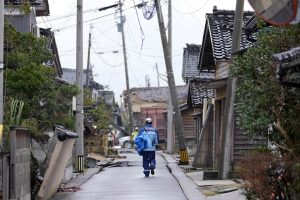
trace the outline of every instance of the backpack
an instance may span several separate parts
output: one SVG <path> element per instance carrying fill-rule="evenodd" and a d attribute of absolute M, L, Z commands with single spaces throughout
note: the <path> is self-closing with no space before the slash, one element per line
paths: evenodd
<path fill-rule="evenodd" d="M 139 136 L 138 135 L 135 141 L 137 153 L 138 152 L 140 155 L 142 151 L 145 150 L 155 151 L 155 147 L 158 143 L 158 138 L 156 129 L 151 127 L 147 127 L 143 128 Z"/>

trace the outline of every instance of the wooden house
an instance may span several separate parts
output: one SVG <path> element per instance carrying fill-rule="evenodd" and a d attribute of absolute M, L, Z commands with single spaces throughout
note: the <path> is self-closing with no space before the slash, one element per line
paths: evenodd
<path fill-rule="evenodd" d="M 202 118 L 203 98 L 204 100 L 208 94 L 209 97 L 214 94 L 206 90 L 202 90 L 194 86 L 195 80 L 206 82 L 206 81 L 211 79 L 212 74 L 206 76 L 200 75 L 198 67 L 199 59 L 200 57 L 201 45 L 191 44 L 186 44 L 183 54 L 183 58 L 182 77 L 184 81 L 188 86 L 188 93 L 187 100 L 186 104 L 181 105 L 180 108 L 183 123 L 183 127 L 186 145 L 188 150 L 189 155 L 194 155 L 197 142 L 199 140 L 200 132 L 202 124 Z M 209 92 L 210 94 L 206 93 Z"/>
<path fill-rule="evenodd" d="M 203 121 L 203 125 L 200 132 L 206 133 L 207 137 L 203 137 L 205 134 L 201 136 L 197 147 L 197 157 L 196 155 L 193 165 L 198 166 L 214 167 L 217 170 L 220 166 L 220 161 L 222 153 L 222 139 L 224 139 L 224 123 L 227 81 L 231 54 L 232 36 L 234 21 L 234 11 L 219 10 L 215 6 L 212 13 L 206 14 L 206 21 L 198 68 L 200 73 L 213 73 L 213 78 L 211 81 L 204 83 L 195 79 L 193 84 L 199 89 L 211 89 L 215 91 L 214 97 L 209 104 L 203 106 L 203 111 L 207 110 L 210 112 L 202 112 Z M 234 125 L 231 141 L 232 144 L 230 148 L 231 154 L 230 163 L 234 163 L 241 158 L 247 150 L 251 149 L 263 141 L 256 138 L 251 138 L 243 133 L 243 131 L 239 128 L 235 115 L 234 120 Z M 241 40 L 241 49 L 245 49 L 254 44 L 243 32 Z M 246 11 L 243 18 L 244 24 L 253 16 L 253 12 Z M 206 149 L 203 154 L 202 148 L 207 145 L 212 147 L 210 149 Z M 210 141 L 207 143 L 207 139 Z"/>

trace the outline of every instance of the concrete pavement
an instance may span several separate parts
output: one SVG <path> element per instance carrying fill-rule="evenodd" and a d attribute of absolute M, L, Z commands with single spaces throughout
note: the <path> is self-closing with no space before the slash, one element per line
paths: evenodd
<path fill-rule="evenodd" d="M 157 168 L 155 171 L 155 175 L 148 178 L 144 177 L 142 165 L 142 157 L 139 156 L 132 150 L 123 154 L 121 149 L 121 155 L 125 155 L 127 159 L 119 159 L 116 161 L 127 163 L 125 166 L 117 167 L 108 167 L 99 173 L 94 174 L 89 180 L 81 185 L 79 191 L 71 193 L 69 192 L 58 192 L 51 200 L 66 199 L 66 200 L 91 199 L 118 200 L 122 199 L 135 200 L 151 200 L 155 199 L 162 200 L 188 200 L 189 196 L 185 194 L 184 190 L 178 182 L 176 178 L 171 174 L 166 166 L 167 163 L 161 154 L 157 154 Z M 199 198 L 196 199 L 203 199 L 201 194 L 198 190 Z M 173 169 L 177 171 L 181 169 Z M 81 179 L 79 176 L 77 179 Z"/>
<path fill-rule="evenodd" d="M 197 171 L 186 173 L 182 168 L 177 165 L 178 161 L 174 155 L 166 154 L 162 152 L 157 152 L 157 163 L 158 163 L 155 175 L 145 179 L 142 170 L 142 157 L 138 156 L 132 149 L 130 150 L 120 149 L 120 155 L 125 155 L 127 158 L 115 160 L 124 164 L 124 167 L 109 167 L 98 173 L 100 168 L 91 168 L 83 175 L 78 175 L 77 177 L 70 181 L 69 186 L 80 186 L 80 190 L 74 193 L 66 192 L 58 192 L 51 200 L 55 200 L 61 199 L 74 200 L 83 198 L 88 199 L 97 199 L 112 200 L 116 199 L 149 200 L 155 199 L 178 200 L 201 200 L 205 199 L 212 200 L 236 200 L 243 200 L 246 198 L 241 194 L 241 190 L 238 190 L 223 194 L 211 193 L 216 187 L 220 186 L 224 187 L 224 185 L 229 186 L 236 184 L 231 180 L 213 180 L 207 181 L 202 180 L 203 176 L 203 172 Z M 207 190 L 207 187 L 214 187 L 213 189 Z"/>

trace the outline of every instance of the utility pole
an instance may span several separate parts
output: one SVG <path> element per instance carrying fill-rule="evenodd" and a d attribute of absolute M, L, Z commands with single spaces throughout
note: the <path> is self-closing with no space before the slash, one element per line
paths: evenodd
<path fill-rule="evenodd" d="M 188 155 L 185 143 L 185 139 L 183 133 L 183 128 L 181 115 L 179 106 L 178 101 L 178 99 L 175 82 L 172 66 L 170 51 L 170 47 L 168 44 L 163 18 L 160 2 L 159 0 L 155 0 L 155 4 L 157 12 L 157 15 L 159 27 L 162 43 L 165 62 L 167 72 L 168 82 L 170 92 L 173 106 L 174 106 L 175 118 L 175 132 L 178 138 L 179 142 L 180 157 L 179 164 L 188 164 L 189 160 L 188 159 Z"/>
<path fill-rule="evenodd" d="M 78 135 L 78 137 L 76 140 L 76 155 L 78 159 L 77 168 L 78 173 L 83 171 L 84 163 L 84 151 L 83 120 L 83 6 L 82 4 L 83 0 L 77 0 L 77 24 L 76 45 L 76 84 L 80 91 L 76 98 L 76 131 Z"/>
<path fill-rule="evenodd" d="M 87 62 L 86 77 L 86 88 L 89 88 L 89 80 L 90 64 L 90 57 L 91 41 L 91 33 L 92 25 L 90 25 L 89 39 L 88 44 L 88 55 Z"/>
<path fill-rule="evenodd" d="M 156 62 L 156 66 L 154 67 L 156 67 L 157 77 L 157 86 L 160 87 L 159 73 L 158 68 L 158 64 Z"/>
<path fill-rule="evenodd" d="M 229 178 L 229 173 L 231 169 L 230 165 L 231 163 L 231 149 L 233 145 L 234 123 L 234 105 L 236 85 L 236 78 L 232 77 L 229 72 L 228 77 L 225 108 L 224 133 L 221 152 L 222 152 L 220 168 L 220 178 L 225 179 Z M 236 7 L 234 19 L 234 27 L 232 37 L 231 60 L 233 57 L 233 53 L 240 49 L 241 36 L 243 19 L 244 0 L 236 0 Z"/>
<path fill-rule="evenodd" d="M 121 0 L 119 0 L 120 19 L 120 26 L 122 37 L 123 51 L 125 70 L 126 81 L 127 97 L 127 101 L 129 121 L 129 133 L 133 132 L 132 131 L 133 122 L 132 117 L 132 109 L 131 98 L 129 82 L 128 68 L 127 61 L 127 57 L 126 46 L 124 28 L 125 18 L 123 15 L 122 4 Z"/>
<path fill-rule="evenodd" d="M 168 104 L 167 123 L 167 152 L 171 154 L 174 153 L 174 141 L 173 122 L 173 108 L 174 110 L 172 103 L 170 92 L 169 91 Z M 169 0 L 168 3 L 168 43 L 170 59 L 171 67 L 172 65 L 172 0 Z"/>
<path fill-rule="evenodd" d="M 4 100 L 3 93 L 4 95 L 3 82 L 4 82 L 3 77 L 4 66 L 3 57 L 4 39 L 4 1 L 1 1 L 0 4 L 0 146 L 2 149 L 3 145 L 3 126 Z"/>

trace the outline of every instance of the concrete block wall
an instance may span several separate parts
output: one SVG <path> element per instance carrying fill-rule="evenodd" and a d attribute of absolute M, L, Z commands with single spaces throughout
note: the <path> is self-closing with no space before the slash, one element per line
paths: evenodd
<path fill-rule="evenodd" d="M 30 175 L 30 149 L 28 148 L 24 149 L 23 147 L 22 149 L 18 149 L 16 152 L 16 162 L 15 166 L 16 182 L 16 193 L 18 198 L 24 200 L 29 200 L 31 199 L 31 195 L 30 190 L 31 192 Z"/>
<path fill-rule="evenodd" d="M 42 171 L 42 175 L 44 174 L 47 169 L 53 152 L 56 144 L 58 140 L 57 137 L 57 133 L 56 133 L 52 131 L 47 133 L 49 136 L 50 137 L 48 143 L 43 145 L 43 147 L 35 141 L 33 140 L 31 148 L 31 151 L 33 155 L 40 163 L 44 163 L 45 159 L 46 159 L 45 165 L 43 167 Z M 72 179 L 73 175 L 74 167 L 73 169 L 72 157 L 70 157 L 68 161 L 67 167 L 66 167 L 63 179 L 62 178 L 62 183 L 66 183 L 70 180 Z"/>
<path fill-rule="evenodd" d="M 31 192 L 30 171 L 30 137 L 28 129 L 23 128 L 19 127 L 10 127 L 10 173 L 10 198 L 13 199 L 31 200 Z"/>

